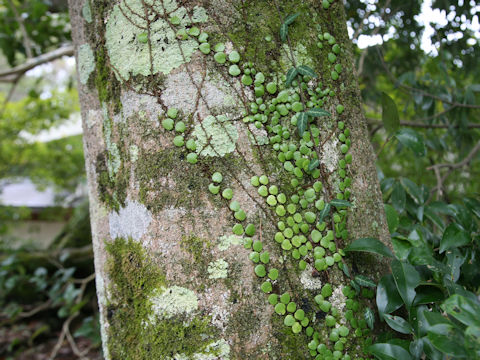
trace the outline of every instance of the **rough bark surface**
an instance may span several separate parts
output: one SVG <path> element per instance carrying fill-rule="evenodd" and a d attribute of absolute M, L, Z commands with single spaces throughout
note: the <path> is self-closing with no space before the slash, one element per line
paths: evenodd
<path fill-rule="evenodd" d="M 291 1 L 69 0 L 79 80 L 98 292 L 105 359 L 299 359 L 334 356 L 360 357 L 369 335 L 363 317 L 363 308 L 370 305 L 371 294 L 366 290 L 357 295 L 337 264 L 347 264 L 352 275 L 365 274 L 375 278 L 384 265 L 379 259 L 343 257 L 340 249 L 357 237 L 376 237 L 387 243 L 388 235 L 379 186 L 352 65 L 352 56 L 341 2 Z M 298 119 L 305 106 L 320 106 L 332 116 L 310 117 L 311 142 L 301 139 L 291 117 Z M 251 181 L 252 176 L 263 175 L 285 195 L 285 206 L 296 203 L 296 211 L 284 214 L 279 206 L 283 199 L 271 188 L 270 206 Z M 319 163 L 313 169 L 292 159 L 292 171 L 273 143 L 295 145 L 309 164 L 318 156 Z M 305 85 L 285 87 L 285 75 L 290 68 L 307 64 L 319 78 L 303 78 Z M 353 207 L 336 208 L 317 226 L 323 242 L 312 235 L 323 205 L 338 197 L 349 200 Z M 298 312 L 284 313 L 271 304 L 283 300 L 272 295 L 288 293 Z M 335 264 L 324 269 L 314 261 L 314 248 L 326 248 L 323 260 L 335 257 Z M 250 239 L 271 256 L 252 263 Z M 268 106 L 277 97 L 271 111 L 255 118 L 260 111 L 250 104 L 260 97 Z M 288 27 L 288 37 L 283 41 L 279 32 L 286 16 L 301 13 Z M 275 236 L 284 231 L 280 220 L 295 233 L 290 246 Z M 247 230 L 247 224 L 255 225 L 255 235 L 240 234 L 239 223 Z M 280 276 L 262 276 L 261 262 L 268 272 L 277 268 Z M 233 191 L 234 204 L 221 193 L 227 188 Z M 281 136 L 270 119 L 277 112 Z M 224 175 L 220 183 L 211 182 L 215 171 Z M 306 200 L 316 182 L 314 201 Z M 316 215 L 313 224 L 307 220 L 307 211 Z M 304 207 L 292 197 L 296 193 L 303 199 Z M 353 160 L 345 158 L 344 144 Z M 331 334 L 341 330 L 340 340 Z M 171 122 L 178 128 L 168 131 Z M 283 106 L 282 90 L 287 98 Z"/>

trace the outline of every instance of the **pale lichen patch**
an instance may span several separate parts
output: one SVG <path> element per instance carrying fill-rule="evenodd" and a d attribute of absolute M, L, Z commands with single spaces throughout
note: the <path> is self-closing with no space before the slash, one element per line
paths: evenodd
<path fill-rule="evenodd" d="M 90 129 L 102 120 L 102 115 L 100 111 L 99 110 L 89 109 L 87 113 L 86 114 L 85 121 L 88 128 L 89 129 Z"/>
<path fill-rule="evenodd" d="M 219 241 L 218 248 L 220 251 L 224 251 L 229 249 L 231 245 L 241 245 L 243 241 L 242 238 L 236 235 L 232 234 L 233 235 L 224 235 L 219 238 Z"/>
<path fill-rule="evenodd" d="M 144 4 L 142 0 L 131 0 L 127 4 L 123 1 L 113 7 L 106 26 L 106 44 L 111 63 L 115 69 L 118 81 L 127 81 L 131 76 L 140 75 L 148 75 L 160 73 L 167 74 L 184 63 L 189 62 L 192 54 L 198 47 L 198 42 L 191 38 L 182 41 L 177 40 L 176 34 L 169 23 L 162 17 L 156 16 L 149 10 L 149 24 L 146 20 Z M 167 11 L 167 16 L 174 15 L 181 19 L 179 28 L 185 28 L 190 22 L 185 7 L 178 7 L 176 0 L 164 0 L 159 3 L 151 4 L 151 1 L 145 1 L 160 15 Z M 147 26 L 150 26 L 149 32 L 149 38 L 147 42 L 139 40 L 139 36 L 145 34 Z"/>
<path fill-rule="evenodd" d="M 134 163 L 138 160 L 139 154 L 139 150 L 138 146 L 137 146 L 133 144 L 129 147 L 130 159 L 131 162 Z"/>
<path fill-rule="evenodd" d="M 214 116 L 210 115 L 204 119 L 201 123 L 196 125 L 193 134 L 196 138 L 197 144 L 197 154 L 204 156 L 218 156 L 222 157 L 229 153 L 232 153 L 235 149 L 235 145 L 239 136 L 235 125 L 228 121 L 226 116 L 222 115 Z"/>
<path fill-rule="evenodd" d="M 112 125 L 111 120 L 109 116 L 107 107 L 106 103 L 102 103 L 103 123 L 103 130 L 105 143 L 109 156 L 107 160 L 107 166 L 108 172 L 110 179 L 114 178 L 120 168 L 121 164 L 121 158 L 119 149 L 117 144 L 112 141 Z"/>
<path fill-rule="evenodd" d="M 229 360 L 230 358 L 230 345 L 224 339 L 220 339 L 220 340 L 213 342 L 206 347 L 204 352 L 200 353 L 196 353 L 191 356 L 187 356 L 183 354 L 178 354 L 174 355 L 173 360 L 218 360 L 216 359 Z"/>
<path fill-rule="evenodd" d="M 266 131 L 262 129 L 259 129 L 252 124 L 249 124 L 249 131 L 247 132 L 249 139 L 253 145 L 268 145 L 270 142 L 268 135 Z"/>
<path fill-rule="evenodd" d="M 301 273 L 300 277 L 300 281 L 302 285 L 303 285 L 305 289 L 314 290 L 318 290 L 322 288 L 322 284 L 321 280 L 317 277 L 317 278 L 313 277 L 312 274 L 313 269 L 309 264 L 306 269 Z"/>
<path fill-rule="evenodd" d="M 80 82 L 84 85 L 88 82 L 89 77 L 95 68 L 95 60 L 93 52 L 89 44 L 82 44 L 78 49 L 78 66 L 79 78 Z"/>
<path fill-rule="evenodd" d="M 183 287 L 175 286 L 167 288 L 159 288 L 150 298 L 152 305 L 152 311 L 155 316 L 150 319 L 155 322 L 157 318 L 162 319 L 169 319 L 178 315 L 189 315 L 198 309 L 198 299 L 196 295 L 193 291 Z"/>
<path fill-rule="evenodd" d="M 192 22 L 197 23 L 204 22 L 208 21 L 208 16 L 205 9 L 201 7 L 197 6 L 195 6 L 193 12 L 192 18 Z"/>
<path fill-rule="evenodd" d="M 109 226 L 111 239 L 122 238 L 131 238 L 134 240 L 139 241 L 147 231 L 152 220 L 152 216 L 150 212 L 143 204 L 127 199 L 125 207 L 121 207 L 118 212 L 112 211 L 109 215 Z"/>
<path fill-rule="evenodd" d="M 343 294 L 341 285 L 340 287 L 335 288 L 329 300 L 334 308 L 336 308 L 341 311 L 343 311 L 346 305 L 346 301 L 347 299 L 345 295 Z"/>
<path fill-rule="evenodd" d="M 311 56 L 309 56 L 307 48 L 302 44 L 298 43 L 295 48 L 291 49 L 287 44 L 283 44 L 283 48 L 282 55 L 280 59 L 280 63 L 284 68 L 288 68 L 292 66 L 290 55 L 292 50 L 294 57 L 298 63 L 312 67 L 315 67 L 315 64 Z"/>
<path fill-rule="evenodd" d="M 82 8 L 82 15 L 84 19 L 87 23 L 91 23 L 93 21 L 91 8 L 90 5 L 90 0 L 85 0 L 84 4 Z"/>
<path fill-rule="evenodd" d="M 118 146 L 116 143 L 111 143 L 111 144 L 108 148 L 109 153 L 110 157 L 109 156 L 107 167 L 108 165 L 108 170 L 110 178 L 113 178 L 120 168 L 121 164 L 121 160 L 120 153 Z"/>
<path fill-rule="evenodd" d="M 212 279 L 223 279 L 227 278 L 228 274 L 228 268 L 229 266 L 227 262 L 223 259 L 219 259 L 217 260 L 209 263 L 208 266 L 207 271 L 209 274 L 209 278 Z"/>
<path fill-rule="evenodd" d="M 324 164 L 330 172 L 337 170 L 338 166 L 338 162 L 340 158 L 338 152 L 338 145 L 339 141 L 335 138 L 333 138 L 325 143 L 323 147 L 322 155 L 320 161 L 320 162 Z"/>

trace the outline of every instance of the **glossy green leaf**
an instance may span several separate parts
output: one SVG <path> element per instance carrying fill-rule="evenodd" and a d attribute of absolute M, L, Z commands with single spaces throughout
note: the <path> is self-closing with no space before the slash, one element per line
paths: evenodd
<path fill-rule="evenodd" d="M 287 40 L 288 32 L 288 25 L 285 23 L 283 23 L 280 27 L 280 38 L 282 42 L 285 42 Z"/>
<path fill-rule="evenodd" d="M 409 318 L 409 324 L 413 327 L 415 336 L 418 338 L 423 337 L 427 335 L 427 330 L 428 326 L 427 321 L 425 318 L 424 313 L 428 308 L 424 305 L 418 305 L 420 306 L 415 306 L 410 309 Z"/>
<path fill-rule="evenodd" d="M 373 280 L 366 276 L 362 275 L 356 275 L 354 279 L 357 284 L 364 287 L 369 287 L 374 288 L 376 287 L 376 283 Z"/>
<path fill-rule="evenodd" d="M 382 121 L 385 128 L 388 134 L 392 134 L 397 131 L 400 125 L 399 117 L 397 107 L 395 103 L 391 97 L 384 92 L 382 92 L 382 96 L 381 100 L 382 106 Z"/>
<path fill-rule="evenodd" d="M 383 178 L 380 183 L 381 187 L 381 191 L 384 193 L 387 193 L 393 186 L 395 182 L 395 179 L 391 178 Z"/>
<path fill-rule="evenodd" d="M 412 198 L 417 204 L 423 204 L 423 198 L 422 193 L 419 187 L 414 182 L 407 178 L 401 178 L 400 181 L 405 190 Z"/>
<path fill-rule="evenodd" d="M 434 326 L 439 325 L 451 326 L 451 322 L 444 316 L 438 312 L 434 311 L 430 311 L 426 310 L 423 314 L 426 320 L 426 330 L 429 331 L 434 331 Z"/>
<path fill-rule="evenodd" d="M 467 358 L 467 354 L 463 345 L 465 341 L 458 331 L 450 328 L 447 328 L 451 331 L 445 331 L 445 334 L 441 334 L 438 332 L 429 332 L 427 336 L 433 346 L 445 355 L 450 356 L 456 358 Z"/>
<path fill-rule="evenodd" d="M 480 84 L 473 84 L 469 86 L 469 89 L 474 92 L 480 92 Z"/>
<path fill-rule="evenodd" d="M 424 210 L 424 206 L 421 206 L 417 207 L 415 214 L 416 213 L 417 220 L 418 219 L 421 223 L 423 220 Z"/>
<path fill-rule="evenodd" d="M 444 354 L 434 347 L 426 335 L 422 339 L 423 345 L 423 349 L 429 360 L 445 360 L 445 358 Z"/>
<path fill-rule="evenodd" d="M 384 314 L 384 318 L 387 323 L 392 329 L 396 331 L 404 334 L 408 334 L 412 333 L 413 330 L 411 326 L 406 320 L 399 316 L 395 316 L 388 314 Z"/>
<path fill-rule="evenodd" d="M 394 257 L 391 251 L 388 247 L 378 240 L 373 238 L 362 238 L 354 241 L 343 250 L 347 252 L 355 251 L 368 252 L 392 258 Z"/>
<path fill-rule="evenodd" d="M 467 326 L 475 326 L 480 327 L 480 304 L 476 302 L 462 296 L 455 294 L 447 299 L 441 306 L 441 307 L 445 312 L 453 317 Z"/>
<path fill-rule="evenodd" d="M 395 285 L 393 277 L 391 274 L 389 274 L 382 277 L 377 287 L 376 302 L 381 317 L 384 314 L 390 313 L 400 308 L 403 304 L 402 300 Z"/>
<path fill-rule="evenodd" d="M 462 226 L 467 232 L 475 229 L 472 228 L 474 221 L 472 214 L 466 207 L 459 204 L 451 204 L 450 203 L 449 208 L 453 210 L 455 220 L 456 220 L 460 226 Z"/>
<path fill-rule="evenodd" d="M 301 65 L 297 67 L 297 69 L 298 73 L 304 76 L 308 76 L 313 78 L 317 78 L 318 76 L 314 71 L 313 69 L 306 65 Z"/>
<path fill-rule="evenodd" d="M 397 229 L 399 222 L 399 218 L 397 213 L 393 206 L 386 204 L 384 204 L 384 208 L 387 220 L 388 228 L 389 228 L 389 232 L 392 233 Z"/>
<path fill-rule="evenodd" d="M 423 136 L 414 130 L 407 128 L 403 128 L 398 131 L 395 136 L 400 143 L 406 147 L 412 150 L 416 156 L 421 157 L 426 155 L 426 149 L 424 141 Z"/>
<path fill-rule="evenodd" d="M 300 112 L 297 116 L 297 127 L 300 138 L 301 136 L 302 138 L 303 134 L 307 128 L 308 124 L 308 115 L 304 112 Z"/>
<path fill-rule="evenodd" d="M 298 11 L 297 13 L 293 14 L 290 15 L 285 18 L 284 22 L 287 26 L 288 25 L 292 24 L 295 20 L 300 14 Z"/>
<path fill-rule="evenodd" d="M 427 263 L 427 268 L 432 271 L 437 272 L 441 274 L 448 274 L 449 270 L 448 266 L 447 266 L 443 263 L 435 259 L 433 259 L 432 263 L 428 264 Z"/>
<path fill-rule="evenodd" d="M 424 214 L 427 219 L 428 219 L 442 231 L 444 231 L 443 230 L 445 226 L 443 219 L 439 216 L 437 214 L 432 208 L 430 205 L 429 205 L 424 208 Z"/>
<path fill-rule="evenodd" d="M 318 221 L 318 223 L 324 222 L 323 221 L 329 214 L 331 209 L 331 205 L 328 203 L 326 203 L 324 208 L 320 211 Z"/>
<path fill-rule="evenodd" d="M 446 255 L 447 259 L 447 267 L 448 271 L 444 274 L 450 278 L 448 279 L 454 282 L 457 282 L 460 276 L 460 269 L 461 267 L 464 263 L 466 259 L 466 256 L 462 255 L 459 249 L 456 248 L 451 251 L 448 251 Z"/>
<path fill-rule="evenodd" d="M 434 260 L 432 251 L 427 244 L 423 244 L 419 247 L 412 247 L 409 252 L 407 257 L 408 261 L 410 264 L 415 266 L 422 265 L 431 265 Z"/>
<path fill-rule="evenodd" d="M 323 109 L 319 108 L 311 108 L 307 110 L 306 111 L 306 112 L 309 116 L 314 117 L 320 117 L 327 116 L 331 116 L 331 113 Z"/>
<path fill-rule="evenodd" d="M 435 213 L 440 214 L 453 216 L 455 215 L 455 211 L 449 205 L 444 202 L 438 201 L 434 201 L 429 204 L 429 208 L 431 208 Z"/>
<path fill-rule="evenodd" d="M 368 307 L 366 307 L 364 313 L 364 318 L 369 328 L 372 330 L 374 329 L 375 317 L 374 313 L 372 309 Z"/>
<path fill-rule="evenodd" d="M 465 339 L 465 345 L 467 348 L 474 349 L 472 352 L 475 351 L 475 355 L 478 359 L 480 356 L 480 327 L 472 326 L 467 327 L 467 328 L 464 333 Z"/>
<path fill-rule="evenodd" d="M 479 201 L 476 199 L 469 197 L 467 197 L 463 199 L 463 200 L 466 206 L 476 217 L 480 219 L 480 201 Z"/>
<path fill-rule="evenodd" d="M 459 225 L 455 223 L 451 223 L 446 229 L 442 237 L 440 244 L 439 250 L 440 254 L 446 250 L 452 248 L 463 246 L 470 242 L 470 237 Z"/>
<path fill-rule="evenodd" d="M 381 360 L 413 360 L 409 352 L 402 347 L 401 346 L 387 343 L 378 343 L 368 347 L 368 351 Z"/>
<path fill-rule="evenodd" d="M 407 239 L 413 246 L 418 247 L 423 246 L 425 243 L 423 236 L 422 229 L 421 227 L 417 225 L 412 230 L 408 235 Z"/>
<path fill-rule="evenodd" d="M 420 281 L 420 276 L 416 269 L 411 265 L 407 263 L 394 260 L 391 264 L 392 274 L 399 293 L 408 309 L 410 308 L 415 298 L 416 294 L 415 288 L 419 285 Z"/>
<path fill-rule="evenodd" d="M 423 340 L 421 337 L 420 339 L 416 339 L 410 343 L 409 348 L 410 354 L 416 359 L 420 359 L 420 358 L 423 353 Z"/>
<path fill-rule="evenodd" d="M 320 164 L 320 161 L 317 159 L 312 159 L 309 163 L 308 167 L 308 171 L 310 172 L 317 168 Z"/>
<path fill-rule="evenodd" d="M 391 240 L 395 255 L 396 258 L 403 261 L 407 259 L 410 252 L 412 248 L 412 245 L 403 237 L 395 236 L 397 237 L 392 237 L 392 239 Z"/>
<path fill-rule="evenodd" d="M 286 85 L 287 87 L 291 86 L 292 83 L 296 77 L 297 77 L 298 73 L 297 69 L 294 66 L 287 71 L 286 78 Z"/>
<path fill-rule="evenodd" d="M 391 197 L 393 207 L 397 210 L 397 212 L 401 213 L 403 212 L 405 208 L 406 198 L 406 193 L 404 189 L 400 183 L 396 182 L 393 186 Z"/>

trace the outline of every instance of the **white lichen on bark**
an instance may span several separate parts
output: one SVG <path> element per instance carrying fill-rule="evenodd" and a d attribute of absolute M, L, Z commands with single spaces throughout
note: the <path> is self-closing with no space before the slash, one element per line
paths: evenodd
<path fill-rule="evenodd" d="M 95 67 L 95 60 L 93 52 L 89 44 L 84 44 L 79 47 L 78 52 L 78 65 L 79 79 L 82 84 L 87 84 L 90 74 L 94 71 Z"/>
<path fill-rule="evenodd" d="M 125 207 L 121 207 L 118 212 L 114 211 L 110 212 L 109 217 L 109 221 L 110 235 L 111 239 L 122 238 L 132 238 L 133 240 L 140 241 L 145 233 L 146 233 L 152 220 L 152 215 L 148 209 L 143 204 L 127 199 Z"/>
<path fill-rule="evenodd" d="M 156 18 L 151 14 L 149 20 L 149 43 L 141 40 L 142 36 L 146 36 L 147 21 L 144 17 L 145 9 L 141 0 L 128 1 L 128 7 L 123 1 L 113 7 L 108 19 L 106 27 L 106 44 L 110 60 L 114 68 L 119 81 L 127 81 L 131 76 L 140 75 L 148 75 L 160 73 L 167 74 L 184 63 L 189 61 L 193 53 L 198 47 L 198 42 L 192 38 L 178 41 L 176 34 L 167 21 L 162 18 Z M 185 29 L 191 22 L 184 6 L 179 8 L 177 2 L 173 0 L 158 2 L 148 1 L 146 3 L 161 15 L 166 11 L 169 17 L 178 16 L 180 23 L 177 27 Z M 206 21 L 206 15 L 197 7 L 195 21 Z"/>
<path fill-rule="evenodd" d="M 226 116 L 222 115 L 217 116 L 209 115 L 200 123 L 196 125 L 192 135 L 195 136 L 197 145 L 197 153 L 202 156 L 224 156 L 235 151 L 235 145 L 239 136 L 236 127 L 233 123 L 229 122 Z"/>
<path fill-rule="evenodd" d="M 219 259 L 217 260 L 209 263 L 208 266 L 207 271 L 209 274 L 208 278 L 213 279 L 223 279 L 227 278 L 228 274 L 228 263 L 223 259 Z"/>
<path fill-rule="evenodd" d="M 192 290 L 182 287 L 173 285 L 173 287 L 157 289 L 156 293 L 150 298 L 152 305 L 152 315 L 149 319 L 154 322 L 158 319 L 169 319 L 178 315 L 189 315 L 198 309 L 198 299 L 196 295 Z"/>

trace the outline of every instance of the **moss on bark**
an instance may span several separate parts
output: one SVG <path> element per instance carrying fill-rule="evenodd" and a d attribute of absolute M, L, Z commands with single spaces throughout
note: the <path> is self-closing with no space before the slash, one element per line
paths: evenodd
<path fill-rule="evenodd" d="M 107 243 L 106 248 L 109 255 L 107 263 L 107 271 L 111 283 L 108 293 L 107 313 L 109 326 L 108 349 L 112 359 L 140 360 L 151 359 L 169 359 L 183 355 L 187 357 L 204 352 L 214 356 L 216 350 L 207 348 L 215 341 L 218 331 L 211 325 L 209 316 L 196 315 L 192 316 L 179 314 L 173 317 L 166 315 L 162 318 L 155 318 L 152 301 L 152 297 L 159 291 L 168 291 L 165 276 L 159 265 L 155 262 L 153 256 L 147 255 L 142 245 L 131 240 L 118 238 L 112 243 Z"/>

